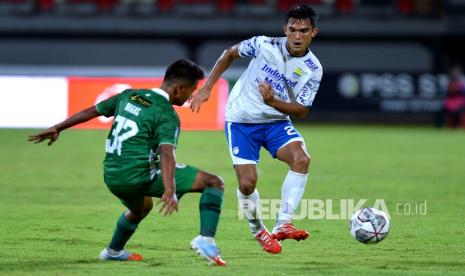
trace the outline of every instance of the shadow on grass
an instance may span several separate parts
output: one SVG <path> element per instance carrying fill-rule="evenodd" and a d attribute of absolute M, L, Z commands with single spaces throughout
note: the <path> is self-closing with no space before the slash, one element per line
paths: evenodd
<path fill-rule="evenodd" d="M 98 242 L 87 240 L 82 239 L 74 237 L 68 238 L 62 238 L 56 237 L 50 238 L 34 237 L 30 237 L 28 238 L 24 238 L 22 242 L 26 241 L 35 242 L 46 242 L 59 243 L 69 245 L 81 245 L 98 246 L 102 244 L 101 242 Z"/>
<path fill-rule="evenodd" d="M 73 260 L 47 259 L 20 261 L 22 260 L 14 261 L 0 261 L 0 273 L 17 272 L 51 271 L 57 271 L 83 269 L 87 267 L 90 269 L 94 269 L 98 266 L 104 266 L 108 265 L 117 266 L 135 266 L 156 267 L 160 267 L 165 264 L 159 261 L 147 259 L 142 262 L 136 262 L 102 261 L 93 257 L 92 259 L 77 259 Z"/>
<path fill-rule="evenodd" d="M 446 261 L 435 260 L 437 261 L 429 260 L 406 260 L 386 261 L 380 260 L 377 264 L 372 261 L 369 261 L 362 266 L 355 265 L 348 263 L 345 264 L 336 262 L 325 262 L 311 261 L 298 264 L 293 262 L 294 266 L 289 269 L 294 270 L 311 269 L 320 270 L 347 270 L 353 269 L 357 270 L 358 268 L 363 269 L 397 270 L 403 270 L 407 271 L 409 270 L 432 271 L 465 271 L 465 261 Z"/>
<path fill-rule="evenodd" d="M 102 261 L 97 259 L 79 259 L 75 260 L 51 259 L 40 259 L 38 260 L 21 260 L 5 262 L 6 261 L 0 261 L 0 272 L 11 272 L 15 271 L 17 272 L 21 271 L 28 272 L 51 269 L 55 270 L 59 270 L 75 268 L 76 265 L 95 264 L 103 263 Z"/>

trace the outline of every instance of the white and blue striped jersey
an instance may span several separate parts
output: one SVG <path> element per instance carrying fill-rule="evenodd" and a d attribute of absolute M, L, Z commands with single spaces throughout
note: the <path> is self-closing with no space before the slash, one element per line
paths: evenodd
<path fill-rule="evenodd" d="M 274 88 L 275 96 L 277 99 L 287 102 L 295 102 L 311 108 L 311 106 L 320 84 L 323 72 L 321 64 L 314 54 L 309 50 L 305 56 L 299 57 L 292 57 L 287 50 L 285 45 L 287 40 L 287 37 L 275 37 L 257 36 L 243 41 L 239 45 L 239 53 L 241 57 L 248 57 L 252 58 L 251 62 L 234 86 L 229 96 L 226 108 L 226 121 L 241 123 L 265 123 L 283 120 L 289 120 L 289 116 L 264 103 L 258 89 L 258 84 L 265 81 L 269 83 Z"/>

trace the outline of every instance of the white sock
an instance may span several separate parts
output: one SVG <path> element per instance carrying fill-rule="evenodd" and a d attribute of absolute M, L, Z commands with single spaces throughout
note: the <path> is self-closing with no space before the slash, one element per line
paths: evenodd
<path fill-rule="evenodd" d="M 300 202 L 304 192 L 307 180 L 308 174 L 303 174 L 299 173 L 289 170 L 289 171 L 283 183 L 282 190 L 282 197 L 281 204 L 276 223 L 276 227 L 284 223 L 288 223 L 291 221 L 292 217 Z"/>
<path fill-rule="evenodd" d="M 251 195 L 247 196 L 242 194 L 238 188 L 237 195 L 240 207 L 243 211 L 249 223 L 249 226 L 253 234 L 256 235 L 265 228 L 259 216 L 259 211 L 258 207 L 260 202 L 259 195 L 258 191 L 256 189 Z"/>

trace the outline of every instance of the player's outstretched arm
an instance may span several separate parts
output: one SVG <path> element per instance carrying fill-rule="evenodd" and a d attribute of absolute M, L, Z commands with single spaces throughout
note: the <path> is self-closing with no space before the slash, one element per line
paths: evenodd
<path fill-rule="evenodd" d="M 208 100 L 210 96 L 212 88 L 221 76 L 229 67 L 232 63 L 235 58 L 240 58 L 239 51 L 238 52 L 239 43 L 225 50 L 216 62 L 207 79 L 203 86 L 191 97 L 190 102 L 190 107 L 193 112 L 199 112 L 201 107 L 202 103 Z"/>
<path fill-rule="evenodd" d="M 63 121 L 35 135 L 29 136 L 28 141 L 35 142 L 33 143 L 38 143 L 43 141 L 49 139 L 48 145 L 53 144 L 58 138 L 61 131 L 73 126 L 87 121 L 93 118 L 100 116 L 100 115 L 95 106 L 93 106 L 79 112 L 75 114 Z"/>
<path fill-rule="evenodd" d="M 258 88 L 261 95 L 263 99 L 264 103 L 276 109 L 281 112 L 298 118 L 304 118 L 307 114 L 309 109 L 305 106 L 298 103 L 288 103 L 275 98 L 274 95 L 274 90 L 268 83 L 264 82 L 259 84 Z"/>
<path fill-rule="evenodd" d="M 177 211 L 178 207 L 174 177 L 175 168 L 174 145 L 168 144 L 161 144 L 159 147 L 161 163 L 162 180 L 164 188 L 164 192 L 160 200 L 155 204 L 157 205 L 161 203 L 163 204 L 159 210 L 160 213 L 164 213 L 164 215 L 170 215 L 173 211 Z"/>

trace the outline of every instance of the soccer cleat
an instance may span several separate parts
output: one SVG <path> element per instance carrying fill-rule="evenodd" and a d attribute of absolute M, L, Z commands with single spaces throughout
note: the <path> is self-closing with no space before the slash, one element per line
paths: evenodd
<path fill-rule="evenodd" d="M 309 233 L 305 230 L 300 230 L 296 229 L 294 225 L 291 223 L 284 223 L 278 227 L 273 230 L 272 238 L 280 241 L 282 240 L 289 239 L 293 239 L 298 241 L 307 239 L 309 235 Z"/>
<path fill-rule="evenodd" d="M 143 260 L 143 256 L 135 253 L 131 253 L 125 250 L 124 249 L 118 252 L 118 254 L 114 255 L 109 252 L 108 248 L 104 248 L 101 252 L 99 256 L 100 259 L 105 261 L 109 260 L 122 261 L 139 261 Z"/>
<path fill-rule="evenodd" d="M 263 249 L 265 251 L 272 254 L 276 254 L 280 253 L 282 249 L 281 245 L 278 240 L 273 239 L 271 235 L 267 229 L 264 229 L 261 231 L 255 236 L 257 240 Z"/>
<path fill-rule="evenodd" d="M 191 249 L 195 250 L 198 255 L 199 255 L 208 261 L 209 265 L 211 265 L 226 266 L 226 262 L 222 259 L 219 253 L 219 250 L 215 244 L 211 244 L 206 242 L 203 238 L 202 236 L 198 236 L 192 240 L 191 243 Z"/>

